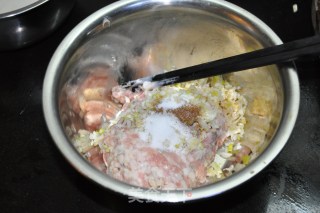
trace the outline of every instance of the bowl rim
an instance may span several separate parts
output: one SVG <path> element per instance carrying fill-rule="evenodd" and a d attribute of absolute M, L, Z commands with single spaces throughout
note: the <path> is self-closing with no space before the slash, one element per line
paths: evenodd
<path fill-rule="evenodd" d="M 300 96 L 299 82 L 297 74 L 293 66 L 288 66 L 283 73 L 282 78 L 285 95 L 285 104 L 280 124 L 272 140 L 266 149 L 260 155 L 257 159 L 252 162 L 242 170 L 216 183 L 189 190 L 157 191 L 152 193 L 146 189 L 133 186 L 119 181 L 105 175 L 96 169 L 83 158 L 79 154 L 67 138 L 63 130 L 59 117 L 59 113 L 57 107 L 57 97 L 53 94 L 56 94 L 59 79 L 56 72 L 61 72 L 61 62 L 77 37 L 94 22 L 104 17 L 109 13 L 128 5 L 140 2 L 148 2 L 150 1 L 132 0 L 122 0 L 106 6 L 90 15 L 76 26 L 64 39 L 57 48 L 47 68 L 43 85 L 43 110 L 46 123 L 49 131 L 55 143 L 64 156 L 74 168 L 89 179 L 97 183 L 106 188 L 132 198 L 141 198 L 159 202 L 181 202 L 214 196 L 229 190 L 249 180 L 267 166 L 280 152 L 288 140 L 294 127 L 299 108 Z M 231 3 L 221 0 L 202 0 L 201 2 L 212 3 L 223 7 L 238 14 L 254 23 L 271 41 L 274 45 L 283 43 L 279 37 L 263 22 L 255 16 L 242 8 Z M 165 1 L 153 0 L 152 3 L 162 3 Z M 287 125 L 280 125 L 284 123 Z"/>

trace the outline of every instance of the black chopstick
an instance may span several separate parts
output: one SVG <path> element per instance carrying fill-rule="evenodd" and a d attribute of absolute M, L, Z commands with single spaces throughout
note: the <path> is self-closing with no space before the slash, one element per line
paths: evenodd
<path fill-rule="evenodd" d="M 204 78 L 216 75 L 220 75 L 228 73 L 264 66 L 277 63 L 291 61 L 303 56 L 320 54 L 320 36 L 316 36 L 310 37 L 270 47 L 222 59 L 197 65 L 184 68 L 169 72 L 158 74 L 159 75 L 150 76 L 128 82 L 123 84 L 124 87 L 130 87 L 134 89 L 140 86 L 145 82 L 156 82 L 156 86 L 162 86 Z"/>

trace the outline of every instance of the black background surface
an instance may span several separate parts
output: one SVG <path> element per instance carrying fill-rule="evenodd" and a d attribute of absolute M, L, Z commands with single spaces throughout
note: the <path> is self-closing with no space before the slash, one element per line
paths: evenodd
<path fill-rule="evenodd" d="M 238 187 L 216 197 L 179 204 L 129 202 L 129 198 L 104 189 L 86 179 L 70 166 L 55 146 L 46 127 L 42 110 L 42 86 L 46 68 L 53 53 L 61 41 L 74 26 L 86 17 L 98 9 L 113 2 L 100 0 L 77 0 L 75 6 L 69 16 L 60 28 L 46 38 L 29 47 L 14 51 L 0 52 L 0 175 L 0 212 L 112 212 L 153 211 L 158 210 L 171 211 L 238 212 L 320 212 L 320 69 L 320 64 L 318 56 L 305 61 L 297 62 L 301 89 L 301 101 L 299 115 L 293 132 L 286 146 L 277 158 L 266 168 L 252 179 Z M 254 14 L 270 26 L 284 42 L 309 36 L 314 34 L 311 19 L 311 0 L 232 0 L 232 2 L 244 8 Z M 298 4 L 298 11 L 293 13 L 292 4 Z"/>

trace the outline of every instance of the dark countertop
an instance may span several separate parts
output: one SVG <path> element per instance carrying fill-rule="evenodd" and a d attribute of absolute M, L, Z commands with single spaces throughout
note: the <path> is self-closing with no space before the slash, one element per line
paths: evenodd
<path fill-rule="evenodd" d="M 215 197 L 183 204 L 147 203 L 140 203 L 136 201 L 130 204 L 128 197 L 119 195 L 104 189 L 89 181 L 70 166 L 55 146 L 46 127 L 42 110 L 42 85 L 47 65 L 54 51 L 63 38 L 76 24 L 95 11 L 113 1 L 90 0 L 92 1 L 78 0 L 69 17 L 60 28 L 48 37 L 29 47 L 19 50 L 0 53 L 1 74 L 0 83 L 0 117 L 1 121 L 0 136 L 0 212 L 96 212 L 142 210 L 152 211 L 156 208 L 165 211 L 171 210 L 225 212 L 320 212 L 320 74 L 320 59 L 316 57 L 297 63 L 301 86 L 301 103 L 298 119 L 292 134 L 286 146 L 276 159 L 264 170 L 249 181 L 234 189 Z M 314 33 L 311 22 L 311 0 L 262 0 L 258 1 L 250 0 L 244 1 L 232 0 L 232 2 L 250 11 L 268 24 L 284 41 L 288 41 L 309 36 Z M 298 6 L 298 11 L 293 13 L 292 6 L 295 2 Z"/>

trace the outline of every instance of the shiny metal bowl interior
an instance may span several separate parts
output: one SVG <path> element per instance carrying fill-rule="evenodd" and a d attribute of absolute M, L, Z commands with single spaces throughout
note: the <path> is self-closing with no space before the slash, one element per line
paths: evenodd
<path fill-rule="evenodd" d="M 139 196 L 132 190 L 132 186 L 118 181 L 101 173 L 90 165 L 76 150 L 71 143 L 67 128 L 75 124 L 76 120 L 69 115 L 70 110 L 64 101 L 65 97 L 62 89 L 65 83 L 78 77 L 89 66 L 104 65 L 113 67 L 117 81 L 122 77 L 119 70 L 128 57 L 141 54 L 143 48 L 151 47 L 153 62 L 159 68 L 169 70 L 225 57 L 281 43 L 281 41 L 272 30 L 257 18 L 246 11 L 234 5 L 224 1 L 211 0 L 197 1 L 188 0 L 184 1 L 173 0 L 169 1 L 150 1 L 126 0 L 112 4 L 96 12 L 82 22 L 65 38 L 56 51 L 48 67 L 44 83 L 43 100 L 45 118 L 50 132 L 57 146 L 68 160 L 79 172 L 108 189 L 130 196 Z M 271 123 L 261 150 L 260 156 L 239 172 L 219 182 L 198 188 L 192 189 L 192 197 L 187 196 L 185 191 L 178 191 L 162 192 L 151 194 L 139 194 L 140 197 L 157 201 L 164 201 L 175 202 L 202 198 L 216 195 L 235 187 L 251 178 L 269 164 L 278 154 L 286 143 L 293 128 L 297 116 L 299 105 L 299 82 L 295 71 L 291 63 L 280 66 L 272 66 L 240 72 L 235 75 L 225 76 L 231 81 L 244 87 L 251 91 L 255 91 L 257 85 L 264 85 L 271 88 L 274 93 L 273 109 Z M 150 74 L 137 71 L 125 74 L 127 79 L 134 78 Z"/>

